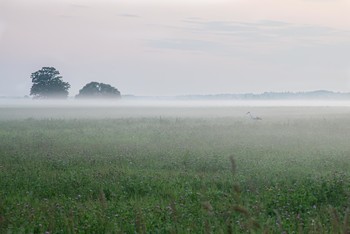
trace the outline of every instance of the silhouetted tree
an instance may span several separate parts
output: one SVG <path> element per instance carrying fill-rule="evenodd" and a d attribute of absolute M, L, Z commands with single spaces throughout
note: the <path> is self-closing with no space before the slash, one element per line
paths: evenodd
<path fill-rule="evenodd" d="M 62 77 L 59 72 L 53 67 L 43 67 L 43 68 L 31 74 L 31 78 L 33 84 L 30 91 L 30 95 L 34 96 L 34 98 L 44 98 L 42 99 L 51 98 L 67 98 L 68 94 L 68 89 L 70 88 L 70 84 L 66 82 L 62 81 Z"/>
<path fill-rule="evenodd" d="M 87 84 L 79 91 L 79 94 L 75 97 L 80 98 L 120 98 L 121 96 L 120 92 L 115 88 L 108 84 L 101 83 L 95 82 L 91 82 Z"/>

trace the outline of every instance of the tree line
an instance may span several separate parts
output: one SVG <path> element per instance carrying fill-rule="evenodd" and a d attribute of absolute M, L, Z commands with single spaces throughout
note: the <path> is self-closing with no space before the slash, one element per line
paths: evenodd
<path fill-rule="evenodd" d="M 53 67 L 43 67 L 43 68 L 31 74 L 32 83 L 33 83 L 29 94 L 35 98 L 43 99 L 60 98 L 67 98 L 69 93 L 68 91 L 71 87 L 68 82 L 64 82 L 58 70 Z M 97 82 L 90 82 L 83 87 L 75 97 L 80 99 L 87 98 L 120 98 L 121 95 L 118 89 L 108 84 L 101 83 Z"/>

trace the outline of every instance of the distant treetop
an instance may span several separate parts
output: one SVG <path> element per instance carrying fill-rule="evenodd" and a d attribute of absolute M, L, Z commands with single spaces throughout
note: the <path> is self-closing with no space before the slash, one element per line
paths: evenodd
<path fill-rule="evenodd" d="M 95 82 L 91 82 L 87 84 L 80 90 L 78 95 L 76 95 L 76 98 L 121 98 L 121 95 L 119 91 L 114 87 L 108 84 L 101 83 Z"/>
<path fill-rule="evenodd" d="M 70 88 L 70 84 L 62 80 L 62 77 L 59 72 L 53 67 L 43 67 L 43 68 L 31 74 L 31 78 L 33 84 L 31 88 L 30 93 L 34 98 L 40 98 L 44 99 L 51 98 L 67 98 L 68 94 L 68 89 Z"/>

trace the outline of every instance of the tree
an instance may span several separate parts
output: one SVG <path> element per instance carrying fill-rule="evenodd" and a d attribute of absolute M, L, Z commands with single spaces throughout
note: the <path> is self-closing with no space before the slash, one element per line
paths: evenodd
<path fill-rule="evenodd" d="M 70 84 L 66 82 L 62 81 L 62 77 L 59 72 L 53 67 L 43 67 L 43 68 L 31 74 L 31 78 L 33 84 L 30 91 L 30 95 L 34 96 L 34 98 L 40 98 L 44 99 L 51 98 L 67 98 L 68 94 L 68 89 L 70 88 Z"/>
<path fill-rule="evenodd" d="M 120 92 L 115 88 L 108 84 L 101 83 L 95 82 L 91 82 L 87 84 L 79 91 L 79 94 L 75 97 L 80 98 L 120 98 L 121 96 Z"/>

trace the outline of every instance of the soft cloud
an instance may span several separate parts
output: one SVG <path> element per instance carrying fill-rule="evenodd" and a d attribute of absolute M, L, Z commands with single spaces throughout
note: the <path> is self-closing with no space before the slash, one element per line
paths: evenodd
<path fill-rule="evenodd" d="M 85 9 L 91 7 L 89 5 L 83 4 L 75 4 L 73 3 L 68 5 L 72 6 L 70 7 L 76 8 Z"/>
<path fill-rule="evenodd" d="M 190 30 L 195 33 L 201 32 L 208 33 L 214 33 L 224 35 L 228 35 L 244 37 L 253 33 L 257 38 L 261 38 L 261 36 L 277 36 L 283 39 L 287 37 L 300 38 L 313 38 L 322 39 L 328 37 L 338 38 L 341 39 L 348 38 L 350 34 L 348 30 L 339 30 L 334 28 L 323 26 L 303 24 L 294 24 L 289 22 L 266 20 L 261 20 L 256 22 L 232 21 L 191 21 L 187 20 L 186 23 L 191 25 L 193 27 L 184 26 L 184 30 Z"/>
<path fill-rule="evenodd" d="M 253 59 L 258 56 L 264 56 L 276 53 L 273 51 L 293 51 L 294 48 L 317 48 L 321 50 L 330 46 L 337 45 L 340 47 L 347 47 L 349 44 L 350 32 L 346 30 L 339 30 L 334 28 L 323 26 L 302 24 L 301 25 L 288 22 L 268 20 L 260 20 L 255 22 L 237 21 L 217 21 L 191 20 L 187 19 L 183 21 L 181 26 L 167 27 L 169 28 L 178 31 L 177 35 L 181 34 L 187 37 L 181 37 L 156 39 L 147 41 L 147 45 L 153 48 L 160 49 L 169 49 L 183 51 L 193 51 L 209 53 L 213 55 L 234 56 L 240 56 Z M 341 49 L 336 51 L 340 53 Z"/>
<path fill-rule="evenodd" d="M 123 13 L 125 14 L 120 14 L 118 15 L 122 17 L 133 18 L 140 18 L 140 16 L 135 14 L 127 14 Z"/>
<path fill-rule="evenodd" d="M 212 41 L 199 40 L 183 39 L 166 39 L 162 40 L 152 40 L 148 41 L 148 45 L 154 48 L 163 49 L 167 49 L 182 50 L 186 51 L 203 52 L 213 52 L 215 53 L 220 52 L 224 52 L 225 51 L 225 47 L 226 46 L 221 43 L 214 42 Z"/>

